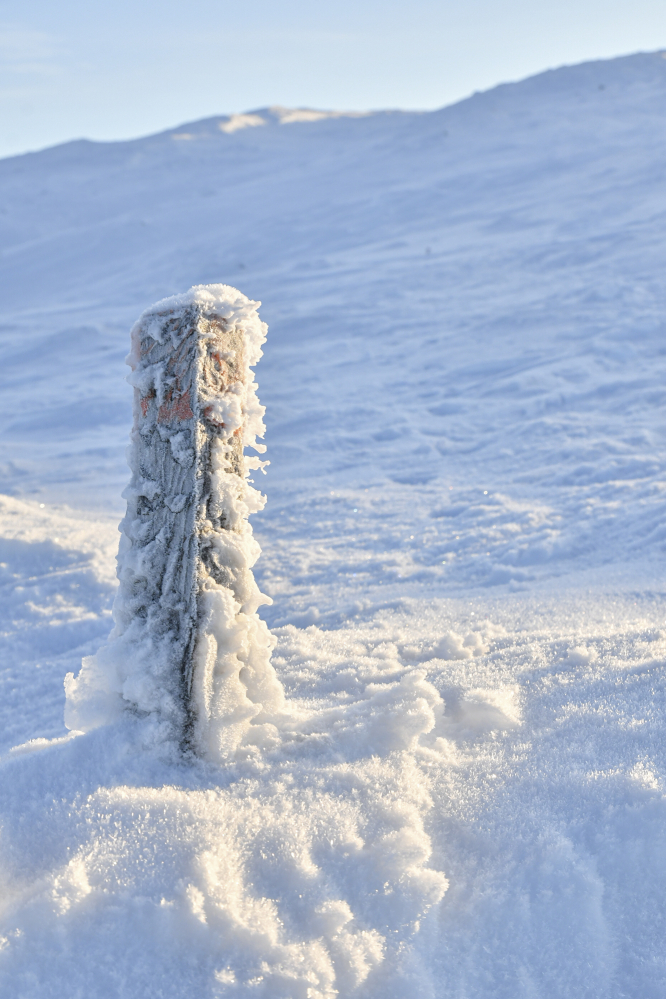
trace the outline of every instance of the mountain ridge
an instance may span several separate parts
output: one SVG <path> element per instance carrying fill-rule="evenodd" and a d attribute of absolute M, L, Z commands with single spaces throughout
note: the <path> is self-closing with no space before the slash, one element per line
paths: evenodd
<path fill-rule="evenodd" d="M 561 66 L 544 70 L 517 81 L 501 82 L 486 90 L 477 91 L 457 101 L 432 110 L 405 110 L 397 108 L 366 110 L 341 110 L 300 107 L 289 108 L 275 105 L 187 120 L 177 125 L 128 139 L 98 140 L 83 137 L 14 155 L 0 158 L 0 164 L 84 144 L 106 148 L 126 146 L 168 138 L 179 140 L 229 135 L 260 125 L 277 126 L 288 124 L 309 124 L 340 119 L 358 119 L 397 116 L 411 118 L 455 112 L 456 116 L 486 101 L 510 99 L 519 87 L 524 95 L 534 89 L 553 94 L 575 87 L 605 89 L 607 85 L 602 78 L 610 73 L 632 83 L 655 83 L 666 86 L 666 51 L 655 50 Z"/>

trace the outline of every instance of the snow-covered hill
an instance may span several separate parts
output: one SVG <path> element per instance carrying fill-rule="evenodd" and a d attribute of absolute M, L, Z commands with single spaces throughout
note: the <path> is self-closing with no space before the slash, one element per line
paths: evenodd
<path fill-rule="evenodd" d="M 666 876 L 663 570 L 666 512 L 664 463 L 666 58 L 657 53 L 565 68 L 495 89 L 434 113 L 338 114 L 275 108 L 192 123 L 147 139 L 113 144 L 78 142 L 1 161 L 0 518 L 2 634 L 3 802 L 0 982 L 12 997 L 400 997 L 661 997 L 666 987 L 663 935 Z M 253 522 L 264 551 L 257 578 L 274 601 L 265 614 L 279 641 L 274 658 L 289 704 L 276 744 L 233 770 L 175 767 L 136 742 L 130 726 L 69 739 L 63 726 L 63 678 L 107 636 L 130 411 L 124 364 L 130 323 L 155 299 L 210 281 L 225 282 L 260 300 L 270 336 L 257 375 L 268 424 L 268 506 Z"/>

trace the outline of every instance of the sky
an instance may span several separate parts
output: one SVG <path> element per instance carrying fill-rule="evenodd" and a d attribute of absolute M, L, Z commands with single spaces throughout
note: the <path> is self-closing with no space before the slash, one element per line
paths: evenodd
<path fill-rule="evenodd" d="M 100 140 L 132 138 L 212 115 L 244 111 L 274 105 L 352 110 L 388 108 L 434 109 L 501 82 L 517 80 L 554 66 L 666 47 L 666 3 L 662 0 L 433 0 L 338 0 L 335 4 L 312 0 L 113 0 L 0 0 L 0 157 L 83 137 Z"/>

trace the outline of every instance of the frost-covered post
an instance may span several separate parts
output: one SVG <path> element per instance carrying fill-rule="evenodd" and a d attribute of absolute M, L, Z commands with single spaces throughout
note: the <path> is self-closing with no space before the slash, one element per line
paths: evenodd
<path fill-rule="evenodd" d="M 265 601 L 250 571 L 260 552 L 247 516 L 262 507 L 265 499 L 248 483 L 248 474 L 267 463 L 244 455 L 244 448 L 266 451 L 256 438 L 265 432 L 251 368 L 259 359 L 267 328 L 257 315 L 258 304 L 227 285 L 197 286 L 184 295 L 161 301 L 144 313 L 133 329 L 129 380 L 134 387 L 134 421 L 128 459 L 132 473 L 118 559 L 119 590 L 114 606 L 115 627 L 105 648 L 85 662 L 78 678 L 67 677 L 67 725 L 82 730 L 113 720 L 123 707 L 146 718 L 152 738 L 177 740 L 185 749 L 218 759 L 270 737 L 272 728 L 266 718 L 281 703 L 282 691 L 270 664 L 272 637 L 255 611 Z"/>

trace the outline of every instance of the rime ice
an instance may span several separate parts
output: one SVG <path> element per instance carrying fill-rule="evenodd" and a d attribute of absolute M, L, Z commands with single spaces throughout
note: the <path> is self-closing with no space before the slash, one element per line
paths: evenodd
<path fill-rule="evenodd" d="M 129 380 L 134 387 L 134 421 L 129 456 L 132 478 L 125 494 L 127 504 L 118 559 L 119 589 L 114 608 L 115 627 L 106 646 L 86 661 L 78 678 L 67 676 L 67 722 L 70 728 L 84 731 L 114 719 L 123 708 L 147 716 L 157 738 L 175 739 L 186 748 L 219 760 L 236 751 L 252 726 L 252 744 L 262 741 L 262 715 L 280 705 L 283 694 L 269 662 L 273 639 L 256 612 L 261 603 L 271 602 L 259 592 L 251 570 L 260 552 L 247 519 L 250 513 L 263 507 L 263 496 L 248 483 L 248 473 L 266 463 L 244 454 L 245 447 L 266 450 L 257 440 L 265 430 L 250 367 L 258 362 L 267 327 L 258 318 L 257 304 L 227 285 L 197 286 L 184 295 L 165 299 L 146 311 L 133 328 Z"/>

